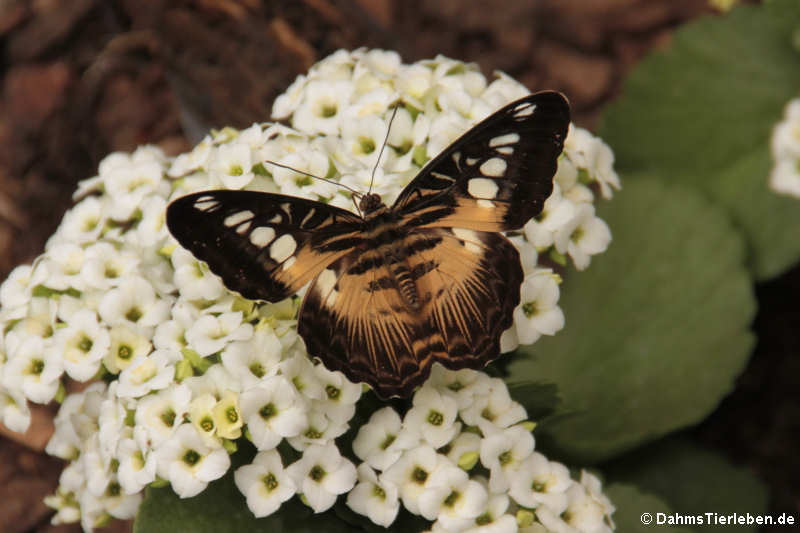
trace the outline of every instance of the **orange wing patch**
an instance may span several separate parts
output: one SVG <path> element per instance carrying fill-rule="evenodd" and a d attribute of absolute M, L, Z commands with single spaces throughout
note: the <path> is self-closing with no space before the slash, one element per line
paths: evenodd
<path fill-rule="evenodd" d="M 499 355 L 499 335 L 511 325 L 512 309 L 517 306 L 522 273 L 516 249 L 501 235 L 462 229 L 437 229 L 413 232 L 397 245 L 418 250 L 407 258 L 409 275 L 417 286 L 421 308 L 413 312 L 400 293 L 399 284 L 377 250 L 353 253 L 328 266 L 309 288 L 300 313 L 298 331 L 305 341 L 310 354 L 320 358 L 327 367 L 341 371 L 351 380 L 368 382 L 381 397 L 406 396 L 429 375 L 432 363 L 437 360 L 449 368 L 480 367 Z"/>

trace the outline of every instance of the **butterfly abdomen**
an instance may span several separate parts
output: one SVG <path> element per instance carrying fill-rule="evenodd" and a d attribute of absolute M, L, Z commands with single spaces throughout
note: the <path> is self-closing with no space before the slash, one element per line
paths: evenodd
<path fill-rule="evenodd" d="M 393 262 L 391 258 L 386 261 L 389 265 L 390 271 L 395 279 L 396 285 L 405 303 L 411 311 L 419 311 L 421 307 L 419 295 L 416 282 L 404 260 Z"/>

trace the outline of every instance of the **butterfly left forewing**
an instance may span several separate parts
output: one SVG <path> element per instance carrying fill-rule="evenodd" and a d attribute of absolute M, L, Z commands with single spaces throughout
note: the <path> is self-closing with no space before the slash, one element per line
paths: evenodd
<path fill-rule="evenodd" d="M 545 201 L 552 191 L 552 180 L 569 124 L 569 107 L 565 98 L 557 92 L 540 92 L 515 101 L 496 112 L 471 129 L 426 165 L 415 179 L 402 191 L 393 208 L 405 215 L 407 225 L 419 227 L 458 227 L 481 231 L 497 232 L 518 229 L 542 210 Z"/>
<path fill-rule="evenodd" d="M 196 193 L 179 198 L 170 204 L 167 211 L 167 225 L 173 236 L 199 259 L 205 261 L 213 272 L 221 277 L 226 287 L 250 299 L 277 301 L 292 295 L 332 262 L 349 252 L 360 241 L 359 231 L 362 220 L 355 215 L 339 208 L 305 199 L 251 191 L 216 190 Z"/>

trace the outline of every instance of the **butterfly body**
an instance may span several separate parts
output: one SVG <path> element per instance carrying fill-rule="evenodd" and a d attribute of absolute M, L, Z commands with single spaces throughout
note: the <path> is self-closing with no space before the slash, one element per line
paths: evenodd
<path fill-rule="evenodd" d="M 568 104 L 559 93 L 543 92 L 515 101 L 481 122 L 426 165 L 389 207 L 375 194 L 361 195 L 360 215 L 319 202 L 273 194 L 248 191 L 206 191 L 179 198 L 168 207 L 167 224 L 174 237 L 222 278 L 227 287 L 251 299 L 279 301 L 309 283 L 298 318 L 298 331 L 311 355 L 320 358 L 328 368 L 342 371 L 350 380 L 368 382 L 381 397 L 406 396 L 428 376 L 432 363 L 437 361 L 449 368 L 480 368 L 500 354 L 500 335 L 513 324 L 512 312 L 519 303 L 523 273 L 515 246 L 499 232 L 518 229 L 541 210 L 552 189 L 552 179 L 569 122 Z"/>

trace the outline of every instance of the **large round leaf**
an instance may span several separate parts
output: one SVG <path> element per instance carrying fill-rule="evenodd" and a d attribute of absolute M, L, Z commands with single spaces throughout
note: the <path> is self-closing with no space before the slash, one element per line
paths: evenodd
<path fill-rule="evenodd" d="M 704 418 L 730 389 L 746 361 L 755 340 L 747 328 L 755 312 L 751 280 L 743 265 L 743 241 L 722 210 L 706 200 L 694 189 L 645 178 L 627 181 L 624 190 L 598 212 L 611 228 L 614 237 L 608 252 L 595 258 L 587 272 L 569 276 L 563 286 L 561 303 L 566 316 L 566 328 L 554 337 L 542 339 L 509 363 L 510 382 L 554 383 L 562 400 L 553 416 L 543 422 L 536 435 L 562 456 L 583 463 L 605 459 Z"/>
<path fill-rule="evenodd" d="M 650 512 L 655 519 L 668 520 L 670 514 L 676 520 L 675 512 L 692 523 L 684 527 L 697 532 L 707 531 L 709 526 L 720 525 L 719 521 L 734 514 L 742 517 L 743 525 L 727 525 L 730 530 L 745 532 L 754 532 L 758 530 L 757 523 L 747 524 L 747 514 L 754 518 L 767 512 L 767 493 L 763 483 L 745 469 L 732 466 L 725 459 L 710 451 L 701 448 L 685 438 L 670 438 L 603 467 L 609 483 L 607 490 L 618 510 L 616 517 L 620 522 L 634 524 L 640 521 L 641 513 Z M 648 501 L 642 497 L 646 494 L 649 499 L 657 497 L 661 502 Z M 624 527 L 621 531 L 639 531 L 639 529 Z M 664 504 L 671 510 L 657 509 Z M 631 492 L 631 486 L 637 487 L 638 492 Z M 659 517 L 658 513 L 669 515 Z"/>
<path fill-rule="evenodd" d="M 745 234 L 751 254 L 749 262 L 757 277 L 761 279 L 778 274 L 800 258 L 800 202 L 775 194 L 766 186 L 771 165 L 769 144 L 772 128 L 781 118 L 785 104 L 800 93 L 800 56 L 792 41 L 800 26 L 800 3 L 795 0 L 775 0 L 760 6 L 742 6 L 724 17 L 705 17 L 678 30 L 670 47 L 647 58 L 630 75 L 617 102 L 609 107 L 598 133 L 614 148 L 618 169 L 627 173 L 644 171 L 668 180 L 698 186 L 728 209 Z"/>

